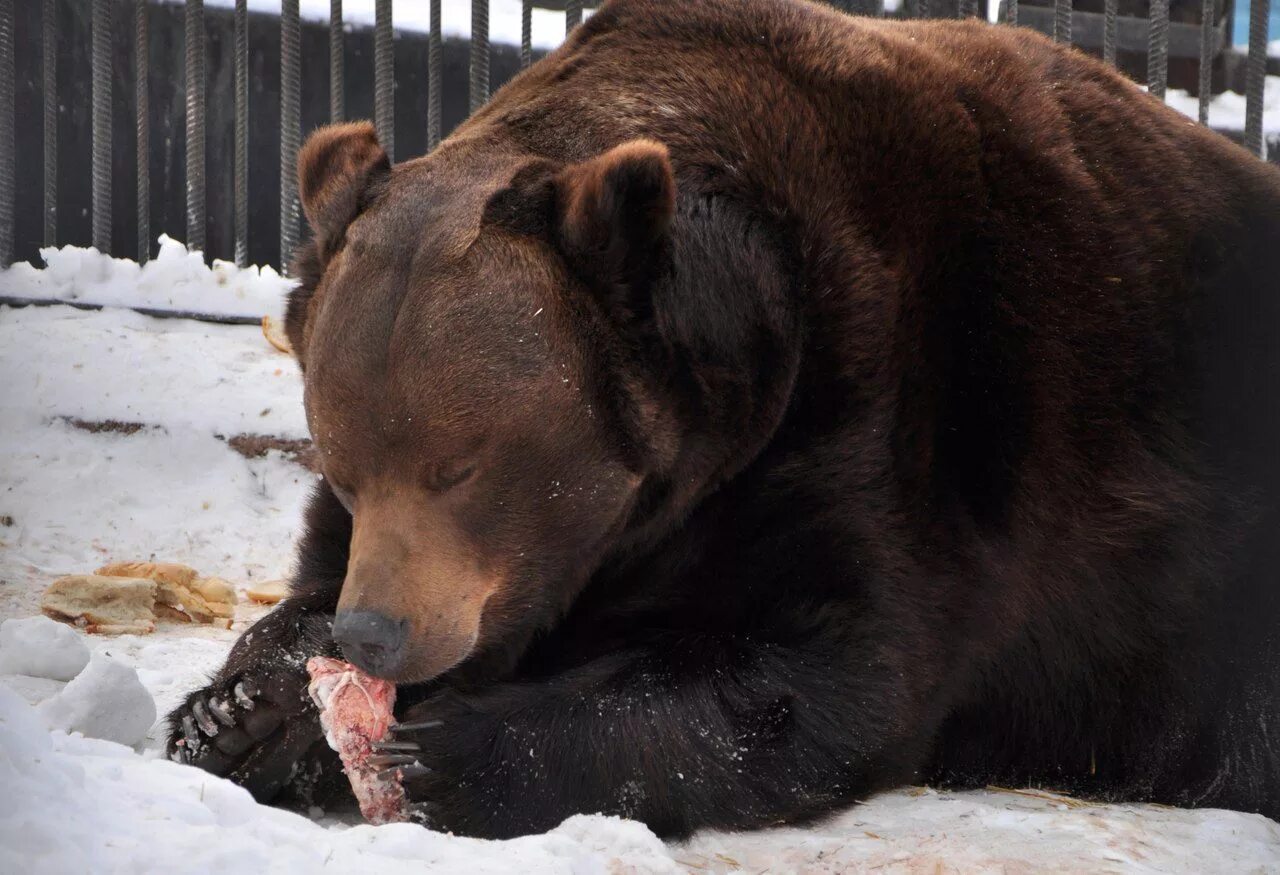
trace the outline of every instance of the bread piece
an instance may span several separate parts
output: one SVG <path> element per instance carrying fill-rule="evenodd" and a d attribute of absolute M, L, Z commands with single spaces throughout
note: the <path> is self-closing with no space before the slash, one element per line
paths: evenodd
<path fill-rule="evenodd" d="M 284 580 L 272 580 L 249 586 L 246 590 L 247 597 L 254 602 L 264 604 L 275 604 L 288 597 L 289 593 L 289 583 Z"/>
<path fill-rule="evenodd" d="M 187 566 L 174 563 L 135 562 L 131 563 L 114 563 L 99 569 L 97 574 L 124 575 L 151 579 L 157 583 L 155 613 L 158 618 L 179 622 L 195 622 L 229 628 L 237 599 L 234 588 L 228 582 L 216 577 L 200 578 L 195 570 Z"/>
<path fill-rule="evenodd" d="M 194 568 L 176 563 L 134 562 L 116 562 L 99 568 L 95 573 L 99 575 L 141 578 L 151 579 L 159 583 L 188 586 L 198 578 L 198 573 Z"/>
<path fill-rule="evenodd" d="M 184 622 L 193 622 L 216 625 L 229 629 L 236 599 L 234 590 L 227 582 L 217 578 L 198 578 L 189 585 L 182 585 L 160 582 L 157 589 L 156 613 L 158 617 Z"/>
<path fill-rule="evenodd" d="M 155 629 L 153 609 L 158 584 L 151 580 L 134 577 L 96 575 L 68 575 L 55 580 L 47 589 L 42 599 L 41 611 L 52 619 L 74 624 L 91 633 L 110 634 L 149 634 Z"/>
<path fill-rule="evenodd" d="M 261 325 L 263 335 L 270 344 L 279 351 L 291 355 L 293 351 L 290 341 L 281 324 L 273 320 L 268 316 L 263 316 Z"/>

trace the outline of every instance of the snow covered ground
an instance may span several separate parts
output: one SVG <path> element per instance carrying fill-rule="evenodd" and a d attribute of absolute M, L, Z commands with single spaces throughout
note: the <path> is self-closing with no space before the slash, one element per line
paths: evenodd
<path fill-rule="evenodd" d="M 878 796 L 821 825 L 743 835 L 708 833 L 682 844 L 664 844 L 639 823 L 591 815 L 574 817 L 550 833 L 507 842 L 478 842 L 403 824 L 375 827 L 263 808 L 229 782 L 162 758 L 159 718 L 218 666 L 234 637 L 265 610 L 241 602 L 232 630 L 161 623 L 153 635 L 105 637 L 56 628 L 52 653 L 31 657 L 48 630 L 7 624 L 0 637 L 0 872 L 206 871 L 331 871 L 514 873 L 825 872 L 1280 872 L 1280 825 L 1260 817 L 1225 811 L 1094 805 L 1034 791 L 944 793 L 918 788 Z M 60 574 L 89 571 L 111 560 L 155 559 L 182 562 L 243 586 L 289 573 L 301 504 L 313 479 L 286 442 L 305 438 L 296 366 L 265 341 L 258 327 L 151 318 L 109 305 L 98 312 L 50 306 L 0 309 L 0 619 L 35 616 L 42 588 Z M 210 269 L 171 246 L 146 269 L 80 249 L 51 253 L 46 271 L 21 266 L 0 274 L 0 295 L 142 305 L 255 316 L 279 312 L 283 281 L 269 272 Z M 125 716 L 153 724 L 134 748 L 92 736 L 129 729 Z M 272 437 L 282 446 L 257 455 L 232 439 L 243 435 Z M 124 703 L 132 671 L 153 702 Z M 117 704 L 114 729 L 87 708 L 104 700 Z M 87 673 L 66 685 L 86 657 L 66 634 L 82 638 L 92 656 Z"/>

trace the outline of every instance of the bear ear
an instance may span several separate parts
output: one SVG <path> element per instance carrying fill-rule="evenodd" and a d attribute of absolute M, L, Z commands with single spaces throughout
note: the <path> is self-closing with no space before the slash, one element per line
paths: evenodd
<path fill-rule="evenodd" d="M 560 245 L 573 268 L 589 281 L 604 289 L 637 290 L 650 274 L 665 241 L 675 211 L 676 185 L 667 148 L 658 142 L 640 139 L 620 145 L 590 160 L 563 169 L 556 178 L 556 231 Z"/>
<path fill-rule="evenodd" d="M 483 224 L 500 226 L 515 232 L 532 236 L 545 236 L 553 225 L 555 197 L 555 174 L 558 166 L 543 159 L 534 159 L 520 167 L 506 186 L 491 195 L 484 208 L 482 220 Z"/>
<path fill-rule="evenodd" d="M 387 175 L 390 169 L 388 156 L 379 143 L 373 126 L 369 121 L 324 126 L 311 134 L 298 154 L 298 175 L 300 199 L 309 224 L 320 242 L 322 251 L 327 254 L 332 241 L 338 239 L 363 208 L 366 194 L 371 184 Z"/>

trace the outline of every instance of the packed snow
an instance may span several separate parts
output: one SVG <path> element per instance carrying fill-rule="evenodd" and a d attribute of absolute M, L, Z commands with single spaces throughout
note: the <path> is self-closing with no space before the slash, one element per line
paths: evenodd
<path fill-rule="evenodd" d="M 156 721 L 157 713 L 154 698 L 142 684 L 136 670 L 102 651 L 97 651 L 91 658 L 86 668 L 57 693 L 39 704 L 39 712 L 51 727 L 129 746 L 141 744 Z"/>
<path fill-rule="evenodd" d="M 1215 95 L 1210 102 L 1208 124 L 1214 129 L 1228 131 L 1242 131 L 1245 126 L 1246 99 L 1244 95 L 1229 91 Z M 1265 76 L 1263 107 L 1263 130 L 1270 134 L 1280 133 L 1280 76 Z M 1171 89 L 1166 94 L 1166 103 L 1194 120 L 1198 120 L 1199 99 L 1180 89 Z"/>
<path fill-rule="evenodd" d="M 90 305 L 107 305 L 245 317 L 281 319 L 285 295 L 292 284 L 270 267 L 237 269 L 233 263 L 215 260 L 211 268 L 205 266 L 202 253 L 188 251 L 184 245 L 166 235 L 160 235 L 157 255 L 145 264 L 108 256 L 91 247 L 47 247 L 40 249 L 43 269 L 21 262 L 0 275 L 0 297 L 42 300 L 58 300 Z"/>
<path fill-rule="evenodd" d="M 0 674 L 24 675 L 58 681 L 71 681 L 89 664 L 90 652 L 82 637 L 71 628 L 42 616 L 7 619 L 0 623 Z"/>
<path fill-rule="evenodd" d="M 589 814 L 571 818 L 547 834 L 503 842 L 468 840 L 406 823 L 371 827 L 314 811 L 318 819 L 260 806 L 234 784 L 163 758 L 164 715 L 218 668 L 234 638 L 266 609 L 241 600 L 232 630 L 162 622 L 151 636 L 90 636 L 37 616 L 42 589 L 61 574 L 91 571 L 107 561 L 145 559 L 182 562 L 238 585 L 286 576 L 292 563 L 301 506 L 315 477 L 284 451 L 249 458 L 232 448 L 229 437 L 246 433 L 294 440 L 305 436 L 297 365 L 267 343 L 258 327 L 153 318 L 116 307 L 159 293 L 141 282 L 145 269 L 68 248 L 50 253 L 48 269 L 16 268 L 0 274 L 0 290 L 14 298 L 48 297 L 50 287 L 81 300 L 106 278 L 118 297 L 100 312 L 63 307 L 0 307 L 0 500 L 0 787 L 0 871 L 334 871 L 515 873 L 824 872 L 1280 872 L 1280 825 L 1254 814 L 1138 805 L 1095 805 L 1030 789 L 955 793 L 916 788 L 877 796 L 818 826 L 743 834 L 704 833 L 685 843 L 663 844 L 643 824 Z M 191 310 L 191 298 L 212 307 L 243 300 L 250 316 L 280 305 L 252 290 L 266 272 L 203 268 L 175 253 L 190 287 L 171 306 Z M 127 276 L 138 278 L 137 300 L 128 292 Z"/>

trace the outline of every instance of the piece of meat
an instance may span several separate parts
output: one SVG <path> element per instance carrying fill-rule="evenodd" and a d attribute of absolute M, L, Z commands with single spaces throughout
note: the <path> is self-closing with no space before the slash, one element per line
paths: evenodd
<path fill-rule="evenodd" d="M 351 664 L 327 657 L 312 657 L 306 664 L 311 680 L 307 690 L 319 709 L 321 725 L 328 743 L 339 755 L 362 812 L 368 822 L 378 824 L 408 820 L 407 800 L 401 782 L 394 769 L 379 770 L 368 761 L 375 752 L 372 744 L 385 740 L 389 733 L 396 690 L 394 684 L 367 675 Z"/>

